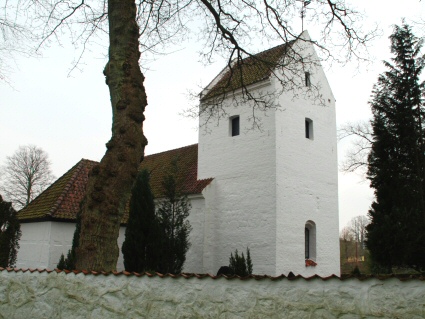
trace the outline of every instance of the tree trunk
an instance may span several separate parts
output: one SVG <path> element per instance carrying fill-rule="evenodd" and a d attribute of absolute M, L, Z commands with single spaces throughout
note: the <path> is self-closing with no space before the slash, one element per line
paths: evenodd
<path fill-rule="evenodd" d="M 147 100 L 143 84 L 144 78 L 138 63 L 140 55 L 139 46 L 139 30 L 136 20 L 136 6 L 133 0 L 108 0 L 109 33 L 109 60 L 105 68 L 106 83 L 109 87 L 113 113 L 112 132 L 111 140 L 106 144 L 107 150 L 99 165 L 93 168 L 90 174 L 85 198 L 83 202 L 81 220 L 80 246 L 77 250 L 77 263 L 76 268 L 81 270 L 110 271 L 115 270 L 119 252 L 117 241 L 121 220 L 129 198 L 132 185 L 136 177 L 139 164 L 143 159 L 144 151 L 147 141 L 143 134 L 144 110 L 147 104 Z"/>

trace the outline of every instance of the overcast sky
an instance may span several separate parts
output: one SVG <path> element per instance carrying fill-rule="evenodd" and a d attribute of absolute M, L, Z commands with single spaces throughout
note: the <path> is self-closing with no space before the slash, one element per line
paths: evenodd
<path fill-rule="evenodd" d="M 21 145 L 34 144 L 44 149 L 50 156 L 54 173 L 58 178 L 82 158 L 100 160 L 105 151 L 105 143 L 110 139 L 111 115 L 108 89 L 104 82 L 102 71 L 106 61 L 103 51 L 98 48 L 85 56 L 85 64 L 69 75 L 70 66 L 76 55 L 74 48 L 64 42 L 62 47 L 55 46 L 43 51 L 43 58 L 17 58 L 15 62 L 11 61 L 14 71 L 9 75 L 10 85 L 0 82 L 0 164 Z M 190 105 L 189 92 L 199 92 L 225 65 L 219 57 L 213 65 L 205 66 L 199 62 L 198 45 L 194 39 L 183 43 L 180 47 L 172 48 L 177 52 L 159 57 L 145 65 L 150 69 L 145 72 L 148 103 L 144 128 L 149 144 L 146 149 L 146 155 L 196 143 L 198 138 L 197 121 L 179 115 Z M 395 1 L 373 0 L 356 0 L 356 7 L 367 13 L 366 26 L 378 23 L 382 31 L 382 36 L 371 43 L 369 50 L 372 64 L 365 63 L 358 68 L 355 64 L 325 66 L 325 71 L 336 99 L 337 125 L 350 121 L 366 120 L 371 117 L 368 102 L 372 87 L 383 67 L 381 61 L 390 57 L 388 36 L 392 33 L 392 24 L 400 24 L 403 17 L 409 22 L 420 21 L 425 6 L 424 1 L 414 0 Z M 374 194 L 369 188 L 369 183 L 356 173 L 345 174 L 339 173 L 339 186 L 340 228 L 356 215 L 366 215 Z M 342 160 L 348 143 L 342 141 L 339 145 L 339 160 Z M 422 36 L 420 26 L 415 30 L 417 36 Z M 314 30 L 308 30 L 308 22 L 306 28 L 314 39 Z M 263 46 L 256 51 L 268 49 Z"/>

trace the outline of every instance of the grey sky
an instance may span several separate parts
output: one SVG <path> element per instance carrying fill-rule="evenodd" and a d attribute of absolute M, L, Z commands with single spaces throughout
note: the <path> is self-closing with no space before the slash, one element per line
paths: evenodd
<path fill-rule="evenodd" d="M 35 144 L 49 153 L 54 173 L 58 178 L 82 158 L 100 160 L 105 150 L 105 144 L 110 138 L 111 114 L 108 91 L 102 72 L 106 60 L 103 55 L 107 52 L 99 48 L 85 56 L 85 64 L 68 76 L 68 71 L 75 56 L 75 49 L 64 42 L 63 47 L 55 46 L 43 51 L 43 58 L 17 58 L 15 71 L 9 76 L 12 86 L 0 82 L 0 164 L 22 144 Z M 149 143 L 146 149 L 146 155 L 195 143 L 197 142 L 197 120 L 182 117 L 179 113 L 189 106 L 188 91 L 197 92 L 210 81 L 224 67 L 224 62 L 218 58 L 216 63 L 206 67 L 201 64 L 197 52 L 198 45 L 195 40 L 188 40 L 174 53 L 161 57 L 144 65 L 150 69 L 145 72 L 148 103 L 144 127 Z M 367 24 L 378 23 L 383 32 L 382 37 L 372 42 L 369 49 L 372 63 L 365 63 L 358 68 L 350 63 L 344 67 L 337 65 L 325 66 L 325 70 L 337 102 L 337 124 L 370 118 L 370 111 L 367 103 L 373 85 L 383 68 L 381 61 L 390 57 L 388 36 L 392 33 L 391 24 L 400 24 L 402 18 L 419 21 L 424 11 L 425 2 L 417 0 L 393 1 L 373 0 L 356 0 L 356 7 L 368 15 Z M 343 174 L 339 173 L 340 229 L 355 215 L 366 214 L 374 193 L 368 187 L 369 183 L 356 174 Z M 339 158 L 343 157 L 348 142 L 339 143 Z M 306 28 L 314 39 L 314 31 L 305 23 Z M 423 35 L 419 26 L 415 31 L 417 35 Z"/>

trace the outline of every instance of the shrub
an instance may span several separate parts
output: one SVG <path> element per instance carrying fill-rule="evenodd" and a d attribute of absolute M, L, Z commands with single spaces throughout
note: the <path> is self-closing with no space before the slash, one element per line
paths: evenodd
<path fill-rule="evenodd" d="M 16 212 L 13 208 L 10 202 L 3 201 L 2 197 L 0 195 L 0 267 L 14 267 L 16 262 L 17 252 L 19 248 L 19 242 L 21 235 L 20 224 Z"/>
<path fill-rule="evenodd" d="M 229 259 L 229 266 L 232 270 L 234 274 L 243 277 L 247 276 L 252 274 L 253 268 L 250 252 L 249 248 L 246 250 L 247 255 L 246 259 L 243 253 L 239 255 L 237 248 L 235 254 L 231 253 L 231 255 Z"/>

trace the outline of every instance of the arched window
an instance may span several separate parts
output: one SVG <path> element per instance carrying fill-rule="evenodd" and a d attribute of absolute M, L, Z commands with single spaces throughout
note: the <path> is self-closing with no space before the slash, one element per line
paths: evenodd
<path fill-rule="evenodd" d="M 305 259 L 317 260 L 316 259 L 316 224 L 312 221 L 310 220 L 306 222 L 305 227 Z"/>

